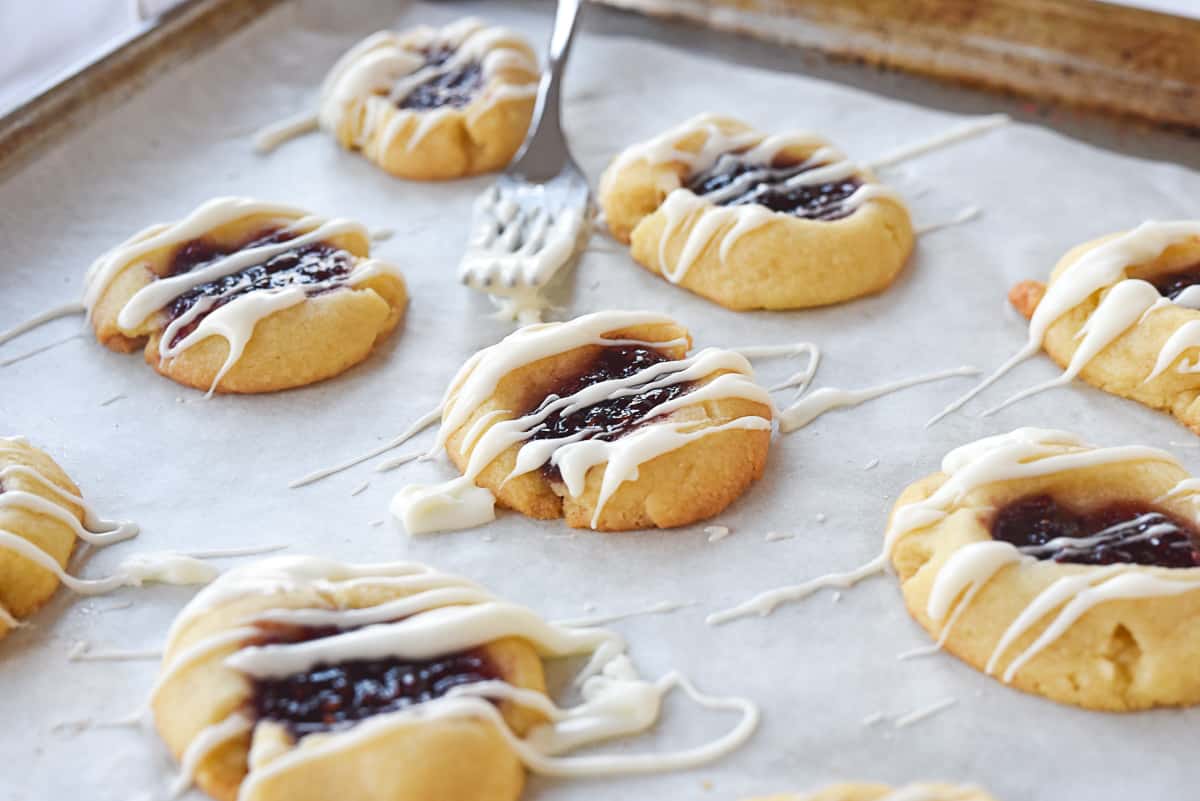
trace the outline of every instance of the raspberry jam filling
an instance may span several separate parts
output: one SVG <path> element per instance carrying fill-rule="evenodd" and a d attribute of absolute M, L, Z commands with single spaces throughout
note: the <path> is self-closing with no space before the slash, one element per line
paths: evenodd
<path fill-rule="evenodd" d="M 1200 262 L 1184 269 L 1152 278 L 1151 282 L 1163 297 L 1173 300 L 1177 299 L 1183 292 L 1193 286 L 1200 285 Z"/>
<path fill-rule="evenodd" d="M 397 101 L 397 105 L 400 109 L 423 111 L 445 107 L 458 108 L 467 105 L 483 83 L 482 66 L 476 62 L 470 62 L 460 67 L 439 73 L 411 90 L 407 95 Z M 454 50 L 445 46 L 425 51 L 425 68 L 442 67 L 454 54 Z"/>
<path fill-rule="evenodd" d="M 846 206 L 845 201 L 863 185 L 857 177 L 816 184 L 806 184 L 798 177 L 809 171 L 829 165 L 807 162 L 799 164 L 791 163 L 753 164 L 744 162 L 738 153 L 726 154 L 721 156 L 710 169 L 692 178 L 687 189 L 719 206 L 757 205 L 805 219 L 831 221 L 849 216 L 855 210 Z"/>
<path fill-rule="evenodd" d="M 279 722 L 297 739 L 310 734 L 345 728 L 372 716 L 397 711 L 444 696 L 454 687 L 502 678 L 480 649 L 441 656 L 430 660 L 411 661 L 394 658 L 349 661 L 318 665 L 310 670 L 280 678 L 254 680 L 251 703 L 258 718 Z M 288 642 L 304 641 L 344 633 L 335 629 L 314 629 L 295 631 Z M 269 642 L 280 642 L 273 636 Z"/>
<path fill-rule="evenodd" d="M 1133 564 L 1174 568 L 1200 567 L 1200 534 L 1190 525 L 1148 503 L 1129 501 L 1112 503 L 1089 512 L 1079 513 L 1061 505 L 1050 495 L 1036 495 L 1013 501 L 999 510 L 993 519 L 991 533 L 993 539 L 1009 542 L 1025 553 L 1042 560 L 1089 565 Z"/>
<path fill-rule="evenodd" d="M 169 345 L 174 346 L 194 330 L 207 315 L 237 298 L 254 291 L 282 289 L 293 286 L 305 286 L 307 295 L 312 296 L 334 289 L 351 271 L 354 259 L 350 253 L 325 242 L 316 242 L 287 251 L 219 279 L 196 286 L 175 298 L 165 309 L 171 321 L 182 316 L 203 300 L 207 299 L 208 307 L 176 331 Z M 168 277 L 202 268 L 222 258 L 247 249 L 286 242 L 298 235 L 295 231 L 276 229 L 256 233 L 242 243 L 231 246 L 218 245 L 204 239 L 191 240 L 177 248 L 168 269 Z"/>
<path fill-rule="evenodd" d="M 692 391 L 691 382 L 664 383 L 665 374 L 661 374 L 654 379 L 617 392 L 611 397 L 566 415 L 556 409 L 532 433 L 532 439 L 559 439 L 580 435 L 579 439 L 615 440 L 647 422 L 647 415 L 657 406 Z M 537 408 L 541 409 L 558 399 L 571 396 L 589 386 L 605 381 L 627 378 L 658 363 L 669 361 L 669 357 L 656 350 L 638 346 L 614 346 L 604 348 L 585 372 L 565 382 L 551 393 Z"/>

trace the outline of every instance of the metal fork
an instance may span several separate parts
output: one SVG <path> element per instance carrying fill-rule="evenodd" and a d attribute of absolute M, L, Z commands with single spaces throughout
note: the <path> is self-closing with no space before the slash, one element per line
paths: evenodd
<path fill-rule="evenodd" d="M 560 124 L 561 78 L 566 64 L 582 0 L 559 0 L 548 52 L 548 64 L 541 77 L 532 123 L 521 149 L 503 175 L 476 202 L 472 222 L 472 233 L 459 272 L 461 283 L 490 294 L 505 317 L 535 323 L 548 303 L 538 293 L 573 256 L 589 230 L 591 203 L 588 182 L 569 152 Z"/>

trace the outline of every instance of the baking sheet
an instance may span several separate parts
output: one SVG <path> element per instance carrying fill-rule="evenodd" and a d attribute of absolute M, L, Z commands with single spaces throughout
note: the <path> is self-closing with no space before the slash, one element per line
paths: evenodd
<path fill-rule="evenodd" d="M 681 667 L 706 691 L 750 696 L 765 710 L 760 732 L 733 757 L 689 773 L 600 781 L 531 780 L 526 798 L 559 801 L 642 797 L 731 799 L 857 777 L 897 782 L 933 778 L 979 782 L 1001 799 L 1179 799 L 1193 783 L 1189 763 L 1200 710 L 1111 715 L 1086 712 L 1015 692 L 944 655 L 899 663 L 895 656 L 929 640 L 906 614 L 892 578 L 872 578 L 836 601 L 828 592 L 761 618 L 710 628 L 703 617 L 760 590 L 859 565 L 877 553 L 890 503 L 905 484 L 935 469 L 945 450 L 1021 424 L 1072 428 L 1104 444 L 1139 442 L 1169 447 L 1198 467 L 1197 439 L 1164 415 L 1081 386 L 1045 394 L 988 419 L 975 416 L 982 407 L 1057 371 L 1041 356 L 967 410 L 926 431 L 924 420 L 969 386 L 969 378 L 922 386 L 843 412 L 775 441 L 766 477 L 716 521 L 735 533 L 711 544 L 699 525 L 679 531 L 599 535 L 505 513 L 490 527 L 412 540 L 391 523 L 373 528 L 399 485 L 450 476 L 442 460 L 377 475 L 368 464 L 304 489 L 288 490 L 287 481 L 390 438 L 431 407 L 462 360 L 509 329 L 486 316 L 489 304 L 453 281 L 472 198 L 490 178 L 431 185 L 393 180 L 321 136 L 298 140 L 265 159 L 252 155 L 248 138 L 256 128 L 311 104 L 322 73 L 345 47 L 379 27 L 448 20 L 478 12 L 544 41 L 551 11 L 541 4 L 454 3 L 406 5 L 374 0 L 356 4 L 289 3 L 106 114 L 0 185 L 0 327 L 78 295 L 83 270 L 96 254 L 152 221 L 175 219 L 215 194 L 253 194 L 397 231 L 377 252 L 405 267 L 413 300 L 404 328 L 362 366 L 319 386 L 269 396 L 204 398 L 155 375 L 136 357 L 110 353 L 85 337 L 0 370 L 0 422 L 55 454 L 102 512 L 141 522 L 141 538 L 94 554 L 84 573 L 99 576 L 131 552 L 289 543 L 292 550 L 355 560 L 418 559 L 467 575 L 554 618 L 634 609 L 665 600 L 697 603 L 672 614 L 617 622 L 647 676 Z M 927 235 L 899 282 L 884 294 L 830 309 L 791 313 L 731 313 L 654 278 L 608 240 L 597 236 L 560 301 L 568 315 L 608 308 L 657 308 L 690 325 L 700 346 L 816 341 L 826 353 L 816 385 L 856 387 L 969 363 L 989 370 L 1020 345 L 1026 328 L 1003 300 L 1015 280 L 1044 276 L 1061 253 L 1080 241 L 1151 218 L 1196 216 L 1200 175 L 1182 168 L 1121 157 L 1021 124 L 882 173 L 910 197 L 917 224 L 940 221 L 973 204 L 984 210 L 980 221 Z M 163 798 L 170 766 L 155 740 L 133 730 L 76 730 L 64 723 L 121 718 L 138 706 L 156 671 L 151 663 L 69 663 L 66 654 L 79 640 L 116 648 L 154 648 L 190 590 L 160 587 L 83 600 L 62 591 L 31 625 L 0 642 L 0 800 Z M 731 111 L 766 129 L 808 128 L 827 133 L 855 158 L 867 160 L 951 127 L 956 117 L 838 86 L 706 60 L 702 54 L 629 39 L 584 36 L 577 42 L 566 89 L 566 123 L 575 154 L 593 180 L 616 150 L 703 110 Z M 734 721 L 674 699 L 657 734 L 618 749 L 682 746 L 709 737 Z M 60 321 L 0 350 L 1 359 L 78 332 L 78 321 Z M 891 719 L 951 697 L 958 703 L 930 719 L 898 730 Z M 797 365 L 764 361 L 760 374 L 773 382 Z M 771 530 L 796 536 L 766 543 Z"/>

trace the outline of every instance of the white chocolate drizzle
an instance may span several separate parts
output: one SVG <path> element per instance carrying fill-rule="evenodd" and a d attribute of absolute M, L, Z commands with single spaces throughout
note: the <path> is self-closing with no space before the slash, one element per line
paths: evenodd
<path fill-rule="evenodd" d="M 1176 458 L 1161 450 L 1139 446 L 1094 448 L 1068 432 L 1023 427 L 1003 435 L 985 438 L 949 452 L 941 463 L 946 481 L 928 498 L 895 509 L 881 555 L 854 571 L 819 577 L 804 584 L 766 592 L 735 608 L 709 616 L 708 623 L 717 624 L 756 613 L 766 615 L 781 603 L 806 597 L 822 587 L 849 586 L 864 578 L 884 572 L 893 549 L 903 537 L 937 523 L 950 515 L 965 496 L 979 487 L 992 483 L 1046 476 L 1105 465 L 1142 461 L 1178 464 Z M 1050 620 L 1031 644 L 1011 658 L 1000 677 L 1008 684 L 1024 665 L 1059 638 L 1090 609 L 1107 601 L 1175 595 L 1200 590 L 1200 570 L 1147 567 L 1127 563 L 1101 567 L 1081 566 L 1080 571 L 1063 576 L 1046 588 L 1011 622 L 994 649 L 985 670 L 994 676 L 1014 643 L 1049 616 Z M 941 649 L 956 622 L 984 586 L 1003 569 L 1038 569 L 1037 547 L 1020 549 L 1007 542 L 989 539 L 969 543 L 954 551 L 941 566 L 934 579 L 925 610 L 932 622 L 942 625 L 935 648 Z M 1189 477 L 1167 495 L 1184 495 L 1200 492 L 1200 482 Z M 901 658 L 926 654 L 928 649 L 901 654 Z"/>
<path fill-rule="evenodd" d="M 1060 318 L 1099 291 L 1107 291 L 1080 331 L 1081 340 L 1068 366 L 1058 378 L 1023 391 L 984 413 L 991 414 L 1021 399 L 1070 382 L 1101 352 L 1127 331 L 1158 310 L 1171 305 L 1195 308 L 1198 293 L 1183 293 L 1173 302 L 1162 297 L 1153 285 L 1143 280 L 1125 278 L 1127 269 L 1153 261 L 1172 245 L 1200 238 L 1200 221 L 1155 222 L 1149 221 L 1086 252 L 1060 274 L 1048 287 L 1030 320 L 1028 339 L 1023 347 L 989 376 L 929 421 L 929 426 L 960 408 L 1022 362 L 1030 358 L 1040 350 L 1048 329 Z M 1187 351 L 1200 346 L 1200 319 L 1184 323 L 1165 343 L 1144 381 L 1154 380 L 1179 359 L 1178 372 L 1196 372 L 1198 359 L 1180 359 Z"/>
<path fill-rule="evenodd" d="M 247 247 L 181 274 L 155 279 L 135 293 L 119 311 L 116 322 L 121 331 L 135 335 L 175 299 L 193 289 L 227 277 L 279 255 L 341 235 L 356 234 L 369 241 L 368 231 L 360 224 L 344 219 L 326 219 L 295 208 L 238 197 L 224 197 L 209 201 L 177 223 L 149 227 L 99 258 L 89 269 L 85 278 L 84 304 L 90 316 L 108 288 L 124 271 L 141 268 L 154 253 L 204 236 L 213 229 L 252 215 L 273 217 L 280 228 L 296 235 L 283 242 Z M 164 325 L 158 341 L 158 357 L 165 363 L 207 338 L 216 335 L 227 341 L 229 353 L 207 392 L 211 396 L 227 372 L 238 362 L 259 320 L 302 302 L 311 294 L 341 286 L 352 287 L 380 274 L 400 275 L 396 267 L 377 259 L 352 257 L 352 266 L 347 274 L 334 276 L 321 282 L 247 291 L 241 286 L 233 286 L 216 295 L 201 297 L 182 314 Z M 175 343 L 178 333 L 204 315 L 202 321 Z"/>
<path fill-rule="evenodd" d="M 135 661 L 156 661 L 162 658 L 162 650 L 154 649 L 103 649 L 95 647 L 91 642 L 79 641 L 69 652 L 67 657 L 69 662 L 112 662 Z"/>
<path fill-rule="evenodd" d="M 802 357 L 806 359 L 804 367 L 784 381 L 769 388 L 772 393 L 786 389 L 794 389 L 797 397 L 805 392 L 814 378 L 821 361 L 821 350 L 816 344 L 809 342 L 798 342 L 793 344 L 777 345 L 747 346 L 732 349 L 752 361 L 761 358 L 784 357 Z"/>
<path fill-rule="evenodd" d="M 66 317 L 84 313 L 86 308 L 80 303 L 73 302 L 58 306 L 33 316 L 29 319 L 10 328 L 0 332 L 0 346 L 24 334 L 49 322 Z"/>
<path fill-rule="evenodd" d="M 695 403 L 726 398 L 746 398 L 774 408 L 768 392 L 753 381 L 753 371 L 745 357 L 733 351 L 706 348 L 689 357 L 657 363 L 626 378 L 597 382 L 567 397 L 554 397 L 532 412 L 488 425 L 508 412 L 496 411 L 477 420 L 468 432 L 462 447 L 471 454 L 462 476 L 437 485 L 413 485 L 403 488 L 392 501 L 392 512 L 412 534 L 472 527 L 494 519 L 494 495 L 474 483 L 480 473 L 509 447 L 520 444 L 515 466 L 506 481 L 550 464 L 559 469 L 566 491 L 575 498 L 582 494 L 589 470 L 604 465 L 604 473 L 591 525 L 596 528 L 606 503 L 624 482 L 636 478 L 639 465 L 710 434 L 728 430 L 771 430 L 770 419 L 752 415 L 697 429 L 694 421 L 672 421 L 670 413 Z M 636 345 L 654 349 L 687 344 L 677 340 L 631 341 L 605 338 L 604 334 L 633 326 L 674 323 L 669 317 L 647 312 L 600 312 L 566 322 L 528 326 L 476 354 L 459 370 L 443 400 L 443 417 L 434 452 L 444 447 L 446 442 L 492 394 L 501 379 L 516 368 L 588 345 Z M 642 419 L 650 421 L 614 440 L 586 439 L 584 431 L 563 438 L 531 439 L 540 425 L 554 412 L 567 415 L 596 403 L 642 391 L 705 379 L 717 371 L 728 371 L 652 409 Z"/>
<path fill-rule="evenodd" d="M 668 614 L 697 605 L 695 601 L 662 601 L 625 612 L 604 614 L 596 614 L 578 618 L 566 619 L 555 621 L 556 625 L 571 627 L 591 627 L 609 624 L 636 617 Z"/>
<path fill-rule="evenodd" d="M 10 366 L 26 360 L 61 346 L 75 340 L 85 338 L 85 334 L 73 334 L 37 347 L 23 353 L 13 356 L 0 359 L 0 368 Z"/>
<path fill-rule="evenodd" d="M 1012 123 L 1011 118 L 1004 114 L 993 114 L 972 119 L 927 139 L 903 146 L 889 154 L 867 163 L 873 169 L 880 169 L 896 165 L 975 137 Z"/>
<path fill-rule="evenodd" d="M 950 218 L 920 225 L 915 228 L 916 235 L 921 236 L 969 222 L 979 218 L 983 212 L 979 207 L 972 205 L 963 208 L 959 213 Z"/>
<path fill-rule="evenodd" d="M 955 377 L 977 375 L 979 370 L 969 365 L 857 390 L 849 390 L 826 387 L 815 389 L 780 413 L 780 431 L 787 433 L 806 426 L 825 413 L 835 409 L 856 406 L 873 399 L 914 386 Z"/>
<path fill-rule="evenodd" d="M 311 472 L 289 483 L 289 488 L 299 488 L 344 471 L 399 447 L 427 429 L 437 424 L 441 420 L 442 410 L 439 406 L 425 414 L 399 435 L 381 445 L 365 453 L 334 465 Z M 393 466 L 398 466 L 419 457 L 421 454 L 414 454 Z"/>
<path fill-rule="evenodd" d="M 929 718 L 957 704 L 957 698 L 948 697 L 896 718 L 893 724 L 895 729 L 904 728 Z"/>
<path fill-rule="evenodd" d="M 402 133 L 409 131 L 406 147 L 411 151 L 449 113 L 465 113 L 472 122 L 482 116 L 499 102 L 512 98 L 531 97 L 536 93 L 538 66 L 525 52 L 508 44 L 518 36 L 509 29 L 488 26 L 476 18 L 463 19 L 439 30 L 424 26 L 405 32 L 380 31 L 357 43 L 336 62 L 322 83 L 317 114 L 304 113 L 267 126 L 252 138 L 256 152 L 267 153 L 290 139 L 319 128 L 335 134 L 352 123 L 358 133 L 351 144 L 356 150 L 370 148 L 372 157 L 379 159 Z M 473 64 L 480 66 L 483 84 L 468 104 L 462 108 L 404 109 L 399 105 L 417 87 Z M 516 70 L 526 72 L 530 79 L 528 83 L 509 83 L 497 78 L 501 72 Z M 427 63 L 424 52 L 433 53 L 445 49 L 451 52 L 441 63 Z"/>
<path fill-rule="evenodd" d="M 870 179 L 863 172 L 864 167 L 851 161 L 822 137 L 805 132 L 766 136 L 753 131 L 725 131 L 723 125 L 729 122 L 714 114 L 702 114 L 648 141 L 627 148 L 614 161 L 602 178 L 602 184 L 636 161 L 656 165 L 676 162 L 685 165 L 689 176 L 696 176 L 716 165 L 722 157 L 735 158 L 739 163 L 769 165 L 785 149 L 812 151 L 805 164 L 805 170 L 785 180 L 789 189 L 855 178 L 862 184 L 838 205 L 850 213 L 868 203 L 883 200 L 905 207 L 897 192 Z M 712 245 L 718 246 L 718 256 L 723 263 L 743 236 L 776 220 L 797 219 L 792 215 L 752 203 L 724 206 L 716 203 L 752 189 L 762 178 L 753 170 L 722 189 L 702 197 L 685 186 L 678 176 L 672 176 L 662 188 L 668 194 L 658 209 L 666 219 L 659 243 L 658 262 L 662 275 L 672 283 L 680 283 L 702 253 Z M 698 134 L 704 137 L 697 152 L 682 150 L 679 143 Z M 687 238 L 674 256 L 667 247 L 685 231 Z"/>
<path fill-rule="evenodd" d="M 217 632 L 180 651 L 163 668 L 151 697 L 184 668 L 213 653 L 228 652 L 223 665 L 249 677 L 282 677 L 312 669 L 315 665 L 361 658 L 430 659 L 482 646 L 508 636 L 521 636 L 544 658 L 588 656 L 588 664 L 575 680 L 583 699 L 576 707 L 561 708 L 541 693 L 493 680 L 460 686 L 443 696 L 402 710 L 376 715 L 264 760 L 251 760 L 237 797 L 250 798 L 262 781 L 326 754 L 342 752 L 416 721 L 467 718 L 491 723 L 530 771 L 553 776 L 587 776 L 653 772 L 689 768 L 720 758 L 741 746 L 757 727 L 759 709 L 747 699 L 704 696 L 677 672 L 652 682 L 642 679 L 625 653 L 622 637 L 605 629 L 548 623 L 526 608 L 499 599 L 469 581 L 408 562 L 358 567 L 309 557 L 274 558 L 230 572 L 200 592 L 179 615 L 168 635 L 167 651 L 188 625 L 211 609 L 241 597 L 302 593 L 311 599 L 312 607 L 268 609 L 237 628 Z M 724 735 L 703 745 L 672 753 L 561 756 L 567 752 L 646 731 L 658 721 L 664 696 L 678 686 L 703 707 L 739 712 L 740 721 Z M 258 723 L 243 713 L 235 712 L 200 731 L 185 749 L 176 790 L 186 789 L 205 758 L 222 743 L 251 732 Z M 333 626 L 343 631 L 333 636 L 287 644 L 252 645 L 260 623 Z M 376 607 L 344 608 L 333 602 L 339 589 L 352 587 L 388 587 L 401 595 Z M 506 700 L 542 713 L 547 720 L 521 738 L 510 729 L 493 701 Z"/>

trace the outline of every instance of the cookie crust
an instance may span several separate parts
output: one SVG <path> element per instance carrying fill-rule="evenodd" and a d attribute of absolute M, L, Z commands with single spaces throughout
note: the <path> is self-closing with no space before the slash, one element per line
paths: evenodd
<path fill-rule="evenodd" d="M 990 537 L 995 510 L 1024 497 L 1047 495 L 1073 508 L 1094 509 L 1115 502 L 1134 501 L 1152 505 L 1192 525 L 1200 525 L 1200 514 L 1187 472 L 1168 454 L 1145 448 L 1095 449 L 1061 435 L 1027 429 L 967 446 L 947 457 L 948 464 L 969 447 L 1006 446 L 1023 437 L 1035 445 L 1015 450 L 1014 470 L 1000 480 L 958 484 L 983 461 L 964 462 L 912 484 L 899 496 L 889 524 L 890 554 L 908 611 L 949 653 L 1021 690 L 1085 708 L 1118 711 L 1200 703 L 1200 569 L 1121 564 L 1101 566 L 1040 561 Z"/>
<path fill-rule="evenodd" d="M 346 220 L 328 220 L 295 208 L 241 198 L 218 198 L 204 205 L 180 222 L 148 228 L 100 258 L 89 272 L 87 304 L 94 333 L 100 343 L 120 353 L 143 348 L 145 359 L 159 373 L 185 386 L 224 393 L 262 393 L 294 388 L 333 377 L 364 360 L 375 346 L 399 325 L 408 301 L 405 282 L 395 266 L 370 257 L 370 239 L 364 227 Z M 297 242 L 309 241 L 337 252 L 347 265 L 344 276 L 316 284 L 244 292 L 208 314 L 190 334 L 173 335 L 167 308 L 177 298 L 163 296 L 140 304 L 161 280 L 186 281 L 203 269 L 171 276 L 172 262 L 181 249 L 196 243 L 235 255 L 247 252 L 249 243 L 259 232 L 289 230 Z M 286 241 L 277 247 L 285 257 L 290 252 Z M 191 287 L 180 283 L 180 294 Z"/>
<path fill-rule="evenodd" d="M 522 144 L 532 115 L 538 76 L 537 59 L 528 43 L 514 31 L 488 26 L 476 19 L 465 19 L 441 29 L 422 26 L 402 32 L 383 31 L 370 36 L 346 53 L 332 69 L 322 89 L 320 123 L 344 149 L 361 152 L 367 159 L 394 176 L 415 180 L 448 180 L 504 168 Z M 433 81 L 460 62 L 464 68 L 479 69 L 481 83 L 465 104 L 413 109 L 400 107 L 404 97 L 391 97 L 398 82 L 417 85 L 422 75 Z M 448 66 L 430 63 L 427 59 L 443 51 L 450 51 Z"/>
<path fill-rule="evenodd" d="M 610 231 L 618 241 L 630 244 L 632 257 L 646 269 L 722 305 L 735 310 L 805 308 L 838 303 L 883 290 L 895 280 L 912 251 L 915 238 L 908 212 L 897 196 L 876 183 L 867 169 L 853 166 L 852 177 L 864 185 L 852 198 L 862 197 L 846 216 L 830 220 L 808 219 L 753 204 L 719 207 L 686 188 L 689 181 L 722 154 L 750 152 L 761 147 L 776 162 L 798 164 L 809 162 L 837 163 L 844 158 L 822 139 L 806 133 L 771 138 L 732 118 L 705 114 L 649 142 L 631 146 L 610 165 L 601 179 L 599 201 Z"/>

